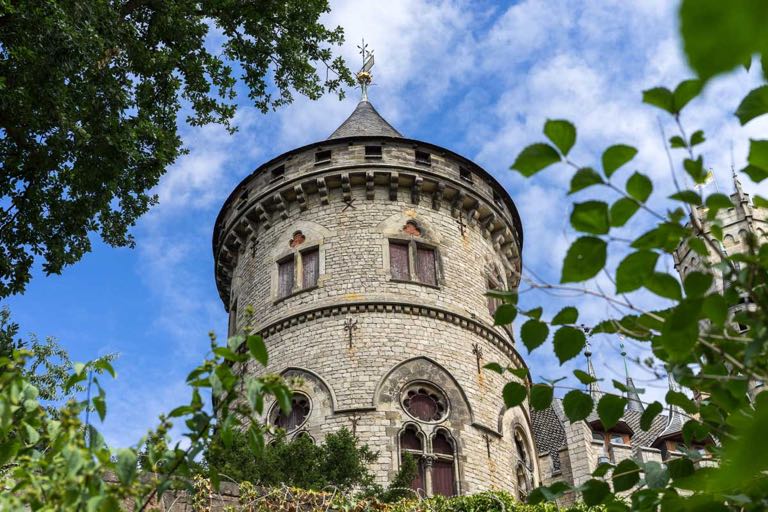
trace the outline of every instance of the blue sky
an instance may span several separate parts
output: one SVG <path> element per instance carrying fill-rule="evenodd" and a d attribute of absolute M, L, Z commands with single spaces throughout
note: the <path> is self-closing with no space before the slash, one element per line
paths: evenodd
<path fill-rule="evenodd" d="M 572 158 L 584 166 L 597 161 L 603 148 L 618 141 L 638 146 L 640 156 L 616 177 L 621 184 L 637 168 L 651 175 L 656 191 L 671 192 L 671 179 L 657 125 L 657 111 L 641 103 L 641 90 L 658 85 L 672 86 L 690 76 L 677 40 L 675 4 L 664 0 L 625 1 L 531 0 L 512 3 L 436 0 L 334 1 L 326 22 L 344 26 L 348 40 L 341 52 L 357 67 L 356 45 L 362 36 L 377 55 L 370 98 L 382 115 L 406 136 L 445 146 L 474 160 L 500 179 L 519 207 L 525 231 L 524 262 L 527 270 L 552 282 L 558 281 L 562 258 L 574 234 L 568 227 L 569 209 L 565 194 L 572 172 L 556 167 L 528 181 L 507 170 L 519 150 L 540 138 L 545 118 L 569 118 L 576 123 L 580 136 Z M 219 127 L 183 128 L 183 138 L 190 152 L 171 167 L 157 188 L 161 202 L 135 227 L 136 249 L 113 249 L 97 243 L 93 252 L 59 276 L 35 275 L 25 294 L 6 301 L 24 332 L 57 337 L 75 360 L 83 361 L 107 352 L 119 352 L 117 380 L 108 384 L 110 410 L 103 430 L 108 442 L 117 446 L 135 443 L 161 414 L 187 399 L 183 377 L 208 351 L 207 331 L 225 334 L 227 317 L 215 289 L 210 241 L 216 213 L 233 187 L 261 163 L 291 148 L 327 137 L 355 107 L 359 93 L 351 90 L 343 103 L 330 96 L 314 103 L 301 98 L 287 108 L 264 116 L 248 105 L 245 95 L 237 120 L 240 131 L 232 137 Z M 743 130 L 732 115 L 740 99 L 758 80 L 754 72 L 737 71 L 708 85 L 703 98 L 693 102 L 683 119 L 689 133 L 701 127 L 708 134 L 703 153 L 716 172 L 721 189 L 730 192 L 730 144 L 734 146 L 736 166 L 743 167 L 749 136 L 756 137 L 768 127 L 765 122 L 753 122 Z M 543 301 L 552 315 L 567 301 L 579 303 L 584 320 L 591 321 L 617 314 L 596 298 L 544 296 L 526 293 L 524 302 L 533 305 Z M 601 338 L 594 341 L 596 371 L 609 380 L 624 374 L 616 339 Z M 526 358 L 535 378 L 564 376 L 584 359 L 579 357 L 561 370 L 547 345 Z M 652 382 L 640 368 L 630 370 L 654 398 L 663 392 L 663 382 Z M 646 307 L 664 306 L 664 302 L 640 293 L 634 300 Z M 651 220 L 640 216 L 626 230 L 639 235 Z M 645 355 L 644 347 L 630 345 L 631 355 Z M 594 285 L 611 291 L 610 284 L 599 279 Z M 668 137 L 675 127 L 663 118 Z M 659 263 L 671 267 L 671 259 Z"/>

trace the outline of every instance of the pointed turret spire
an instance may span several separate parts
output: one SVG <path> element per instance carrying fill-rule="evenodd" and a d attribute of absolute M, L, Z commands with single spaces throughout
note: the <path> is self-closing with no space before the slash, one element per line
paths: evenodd
<path fill-rule="evenodd" d="M 743 189 L 734 167 L 731 168 L 732 173 L 732 177 L 734 188 L 734 192 L 737 196 L 739 202 L 747 202 L 747 197 Z"/>
<path fill-rule="evenodd" d="M 639 393 L 632 379 L 629 375 L 627 362 L 626 359 L 626 351 L 623 341 L 620 345 L 624 365 L 627 394 L 626 398 L 628 399 L 627 410 L 642 412 L 644 411 L 644 407 L 640 398 Z"/>
<path fill-rule="evenodd" d="M 587 361 L 587 371 L 588 375 L 594 379 L 597 379 L 596 373 L 591 359 L 592 353 L 590 344 L 588 340 L 587 340 L 584 353 Z M 587 391 L 592 399 L 595 403 L 599 400 L 602 395 L 602 393 L 599 387 L 597 380 L 587 385 Z"/>
<path fill-rule="evenodd" d="M 669 405 L 669 413 L 666 428 L 659 434 L 659 438 L 664 437 L 681 432 L 685 419 L 682 411 L 678 405 Z M 681 388 L 674 379 L 670 372 L 668 375 L 669 391 L 681 392 Z"/>

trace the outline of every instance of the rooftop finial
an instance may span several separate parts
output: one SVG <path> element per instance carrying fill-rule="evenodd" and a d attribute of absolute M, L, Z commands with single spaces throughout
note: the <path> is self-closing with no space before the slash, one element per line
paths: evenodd
<path fill-rule="evenodd" d="M 359 72 L 356 74 L 357 80 L 360 85 L 362 93 L 361 101 L 368 101 L 367 90 L 368 85 L 371 83 L 372 79 L 371 69 L 374 64 L 373 50 L 367 50 L 368 45 L 365 42 L 363 37 L 361 45 L 357 46 L 362 57 L 362 66 Z"/>

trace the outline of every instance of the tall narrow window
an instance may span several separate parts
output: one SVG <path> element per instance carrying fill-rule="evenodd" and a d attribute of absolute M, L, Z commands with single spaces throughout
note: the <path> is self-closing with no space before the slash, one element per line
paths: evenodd
<path fill-rule="evenodd" d="M 319 270 L 319 249 L 315 248 L 314 249 L 307 251 L 301 253 L 302 261 L 302 286 L 304 289 L 317 285 Z"/>
<path fill-rule="evenodd" d="M 294 285 L 294 259 L 293 256 L 278 263 L 278 298 L 286 297 L 292 293 Z"/>
<path fill-rule="evenodd" d="M 391 277 L 398 280 L 410 280 L 409 257 L 408 258 L 409 250 L 408 245 L 394 242 L 390 242 L 389 245 L 390 265 Z"/>
<path fill-rule="evenodd" d="M 454 469 L 454 453 L 452 444 L 444 432 L 441 431 L 436 434 L 432 442 L 433 452 L 436 457 L 432 467 L 432 495 L 454 496 L 455 492 Z"/>
<path fill-rule="evenodd" d="M 229 331 L 228 335 L 231 336 L 235 335 L 237 324 L 237 299 L 235 299 L 232 304 L 230 309 L 229 326 Z"/>
<path fill-rule="evenodd" d="M 420 461 L 422 453 L 422 440 L 415 428 L 408 426 L 400 435 L 400 449 L 401 461 L 407 454 L 415 459 L 418 465 L 418 471 L 411 484 L 411 488 L 415 490 L 424 490 L 424 468 Z"/>
<path fill-rule="evenodd" d="M 435 252 L 433 248 L 421 247 L 417 247 L 416 262 L 416 272 L 419 281 L 426 284 L 437 285 L 436 267 L 435 260 Z"/>

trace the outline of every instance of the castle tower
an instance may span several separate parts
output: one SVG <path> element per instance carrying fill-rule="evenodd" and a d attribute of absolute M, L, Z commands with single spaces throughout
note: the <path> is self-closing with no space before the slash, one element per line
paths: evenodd
<path fill-rule="evenodd" d="M 527 409 L 504 410 L 501 391 L 509 377 L 480 369 L 490 361 L 517 368 L 525 366 L 508 331 L 494 326 L 492 313 L 497 304 L 485 296 L 488 289 L 513 289 L 518 285 L 523 237 L 519 214 L 505 189 L 487 172 L 469 160 L 445 148 L 402 136 L 365 98 L 329 138 L 283 153 L 255 169 L 230 195 L 217 218 L 213 240 L 217 288 L 230 317 L 230 332 L 242 328 L 245 307 L 253 307 L 255 329 L 263 335 L 269 351 L 268 371 L 296 378 L 293 411 L 286 417 L 272 404 L 265 419 L 286 429 L 290 438 L 304 434 L 319 442 L 327 434 L 346 426 L 380 455 L 373 469 L 379 483 L 386 484 L 399 469 L 402 454 L 411 453 L 419 460 L 420 473 L 413 485 L 428 494 L 467 494 L 498 487 L 523 495 L 538 484 L 538 463 Z M 257 374 L 265 370 L 254 364 L 243 370 Z"/>
<path fill-rule="evenodd" d="M 722 209 L 717 212 L 716 218 L 722 228 L 723 240 L 720 248 L 725 254 L 732 255 L 748 251 L 747 239 L 750 234 L 756 237 L 758 243 L 764 243 L 766 234 L 768 230 L 768 209 L 755 207 L 752 202 L 749 194 L 745 193 L 735 171 L 732 171 L 733 193 L 729 195 L 733 206 L 726 209 Z M 676 269 L 683 281 L 690 272 L 701 269 L 706 261 L 702 261 L 702 256 L 693 251 L 687 243 L 679 246 L 673 254 Z M 704 233 L 710 235 L 713 222 L 707 219 L 708 209 L 704 206 L 694 207 L 692 214 L 696 215 L 702 226 Z M 715 276 L 713 287 L 723 293 L 725 284 L 721 273 L 716 268 L 710 270 Z M 750 395 L 753 399 L 756 394 L 764 389 L 764 382 L 751 381 L 750 386 Z M 750 307 L 748 301 L 745 297 L 741 303 L 731 308 L 732 313 Z M 712 249 L 707 246 L 709 263 L 714 264 L 718 263 L 718 257 Z M 746 326 L 736 325 L 739 329 L 744 330 Z"/>

